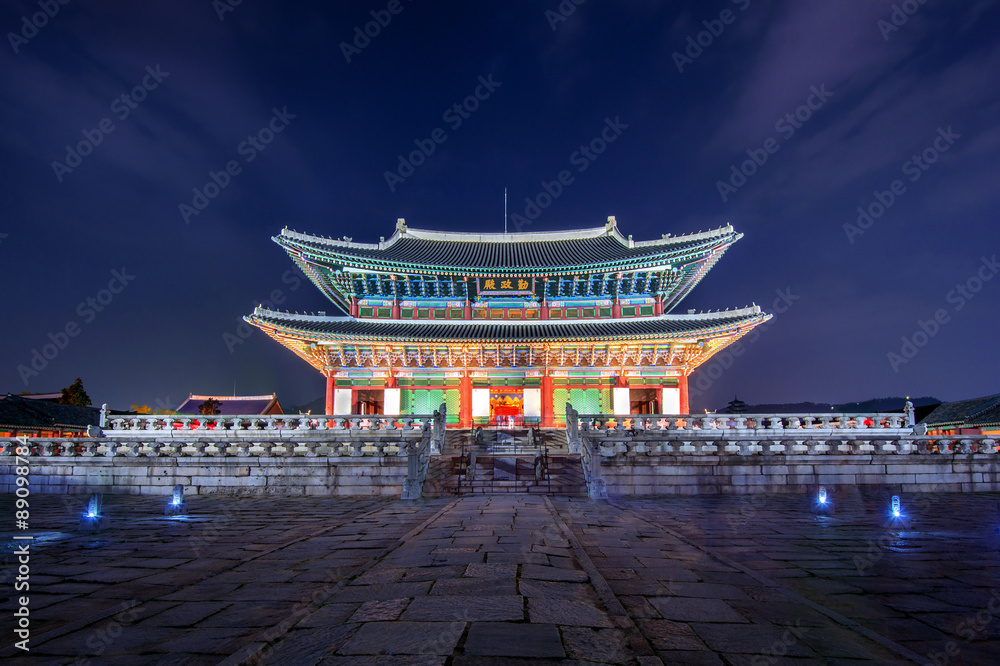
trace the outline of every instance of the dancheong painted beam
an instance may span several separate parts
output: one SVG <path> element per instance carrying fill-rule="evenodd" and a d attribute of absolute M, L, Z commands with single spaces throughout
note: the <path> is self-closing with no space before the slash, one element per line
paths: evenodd
<path fill-rule="evenodd" d="M 697 314 L 669 313 L 740 236 L 730 226 L 703 233 L 638 242 L 620 235 L 613 217 L 602 227 L 574 231 L 506 234 L 468 234 L 409 229 L 401 219 L 392 238 L 372 245 L 284 231 L 275 239 L 325 295 L 349 316 L 301 315 L 258 308 L 246 319 L 319 370 L 327 379 L 326 413 L 420 414 L 445 402 L 451 426 L 497 423 L 559 424 L 567 400 L 583 411 L 606 413 L 688 413 L 687 378 L 700 364 L 771 316 L 756 307 Z"/>

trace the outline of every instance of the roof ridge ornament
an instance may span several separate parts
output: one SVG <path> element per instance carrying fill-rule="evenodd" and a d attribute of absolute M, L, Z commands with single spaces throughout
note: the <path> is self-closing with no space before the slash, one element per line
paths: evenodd
<path fill-rule="evenodd" d="M 407 226 L 405 222 L 405 218 L 397 218 L 396 227 L 396 231 L 401 234 L 405 234 L 407 230 Z"/>

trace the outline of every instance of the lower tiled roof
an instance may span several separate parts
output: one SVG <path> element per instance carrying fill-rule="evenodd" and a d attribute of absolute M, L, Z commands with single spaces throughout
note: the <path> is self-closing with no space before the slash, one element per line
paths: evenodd
<path fill-rule="evenodd" d="M 400 342 L 415 341 L 523 342 L 574 339 L 625 339 L 675 337 L 705 337 L 732 332 L 739 328 L 755 325 L 769 318 L 756 306 L 739 310 L 691 315 L 667 315 L 641 318 L 577 321 L 546 321 L 534 320 L 517 322 L 472 320 L 452 321 L 375 320 L 291 314 L 257 308 L 247 321 L 257 326 L 274 328 L 289 333 L 323 339 L 356 339 Z"/>

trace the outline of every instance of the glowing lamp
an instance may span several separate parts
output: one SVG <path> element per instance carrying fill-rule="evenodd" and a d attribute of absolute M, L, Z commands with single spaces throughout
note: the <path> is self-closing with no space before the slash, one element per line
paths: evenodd
<path fill-rule="evenodd" d="M 165 515 L 176 515 L 184 513 L 184 488 L 182 484 L 177 484 L 173 489 L 171 496 L 164 511 Z"/>
<path fill-rule="evenodd" d="M 89 532 L 97 532 L 107 527 L 108 523 L 107 517 L 103 515 L 102 508 L 103 497 L 101 493 L 94 493 L 88 500 L 80 521 L 80 529 Z"/>
<path fill-rule="evenodd" d="M 827 491 L 825 487 L 821 487 L 818 492 L 818 501 L 821 505 L 826 504 L 828 500 L 828 496 Z"/>
<path fill-rule="evenodd" d="M 894 495 L 891 499 L 891 512 L 893 517 L 897 518 L 901 517 L 901 512 L 900 499 L 898 495 Z"/>

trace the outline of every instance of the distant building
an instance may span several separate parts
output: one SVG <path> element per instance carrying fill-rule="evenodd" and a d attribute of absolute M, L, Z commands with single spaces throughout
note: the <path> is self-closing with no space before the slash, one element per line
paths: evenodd
<path fill-rule="evenodd" d="M 87 406 L 66 405 L 54 401 L 50 396 L 62 396 L 59 394 L 20 395 L 8 394 L 0 399 L 0 437 L 28 436 L 33 437 L 72 437 L 85 435 L 88 426 L 98 426 L 100 421 L 100 409 Z"/>
<path fill-rule="evenodd" d="M 745 413 L 749 410 L 747 404 L 736 396 L 734 396 L 734 400 L 729 402 L 728 405 L 727 412 L 733 414 L 740 414 Z"/>
<path fill-rule="evenodd" d="M 218 401 L 219 415 L 261 415 L 284 414 L 283 410 L 278 401 L 276 394 L 252 396 L 220 396 L 191 394 L 176 410 L 178 414 L 200 414 L 199 406 L 210 399 Z"/>
<path fill-rule="evenodd" d="M 927 427 L 928 433 L 938 435 L 988 434 L 993 435 L 1000 434 L 1000 394 L 989 396 L 940 404 L 920 422 Z"/>

